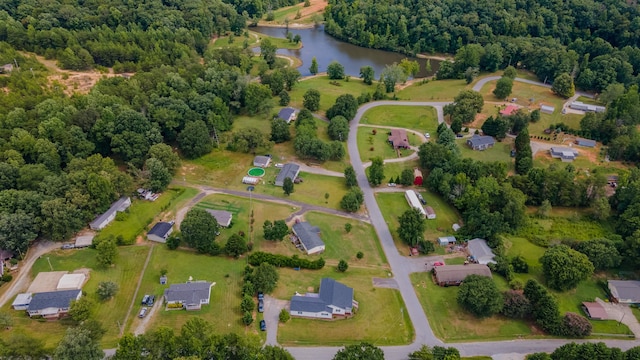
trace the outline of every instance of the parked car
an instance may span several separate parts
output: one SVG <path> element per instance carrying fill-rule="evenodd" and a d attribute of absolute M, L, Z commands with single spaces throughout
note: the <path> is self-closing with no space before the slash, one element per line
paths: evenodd
<path fill-rule="evenodd" d="M 76 245 L 72 244 L 66 243 L 68 244 L 63 244 L 61 247 L 61 249 L 74 249 Z"/>
<path fill-rule="evenodd" d="M 147 295 L 145 294 L 141 302 L 142 305 L 147 305 L 148 301 L 150 297 L 150 295 Z"/>
<path fill-rule="evenodd" d="M 425 138 L 430 139 L 430 132 L 429 134 L 428 132 L 424 134 Z"/>
<path fill-rule="evenodd" d="M 421 194 L 417 193 L 416 193 L 419 200 L 423 205 L 427 205 L 425 204 L 427 203 Z"/>
<path fill-rule="evenodd" d="M 390 187 L 396 187 L 397 186 L 396 183 L 388 183 L 387 186 Z"/>
<path fill-rule="evenodd" d="M 144 318 L 146 315 L 148 311 L 148 308 L 147 307 L 143 307 L 140 311 L 138 315 L 139 318 Z"/>
<path fill-rule="evenodd" d="M 258 296 L 257 294 L 258 300 L 263 300 L 264 298 L 264 294 L 262 292 L 258 292 Z"/>
<path fill-rule="evenodd" d="M 274 166 L 277 168 L 283 168 L 284 166 L 284 164 L 280 163 L 276 163 Z"/>
<path fill-rule="evenodd" d="M 456 135 L 457 138 L 461 138 L 465 135 L 459 133 L 457 134 Z"/>
<path fill-rule="evenodd" d="M 438 262 L 434 262 L 433 266 L 435 267 L 440 266 L 444 266 L 445 264 L 443 262 L 437 261 Z"/>
<path fill-rule="evenodd" d="M 261 320 L 260 323 L 260 330 L 262 331 L 266 331 L 266 324 L 265 320 Z"/>
<path fill-rule="evenodd" d="M 155 299 L 155 295 L 150 295 L 147 301 L 147 306 L 149 306 L 150 307 L 154 305 Z"/>
<path fill-rule="evenodd" d="M 259 299 L 258 307 L 258 311 L 259 313 L 263 313 L 264 311 L 264 301 L 263 299 Z"/>

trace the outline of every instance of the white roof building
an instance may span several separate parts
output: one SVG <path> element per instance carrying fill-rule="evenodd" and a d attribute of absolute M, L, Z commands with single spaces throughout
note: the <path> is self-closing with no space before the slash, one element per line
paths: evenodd
<path fill-rule="evenodd" d="M 13 301 L 12 306 L 14 310 L 27 310 L 28 307 L 32 299 L 32 293 L 21 293 L 17 295 L 15 300 Z"/>
<path fill-rule="evenodd" d="M 427 218 L 427 214 L 421 203 L 418 198 L 417 195 L 414 190 L 407 190 L 405 193 L 405 197 L 410 207 L 418 209 L 423 216 Z"/>
<path fill-rule="evenodd" d="M 79 273 L 80 274 L 66 274 L 62 276 L 58 282 L 56 289 L 57 291 L 62 290 L 70 290 L 81 289 L 87 277 L 83 274 Z"/>

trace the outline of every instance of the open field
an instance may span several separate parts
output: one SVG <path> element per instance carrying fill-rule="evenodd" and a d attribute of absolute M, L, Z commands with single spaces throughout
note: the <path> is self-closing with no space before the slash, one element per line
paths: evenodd
<path fill-rule="evenodd" d="M 541 241 L 553 242 L 568 238 L 579 240 L 586 240 L 606 237 L 614 233 L 613 231 L 612 224 L 605 222 L 597 222 L 578 216 L 572 216 L 568 218 L 563 217 L 545 218 L 531 218 L 527 225 L 523 226 L 516 232 L 516 236 L 530 239 L 531 240 L 538 239 Z"/>
<path fill-rule="evenodd" d="M 399 149 L 400 157 L 388 141 L 389 133 L 389 129 L 378 129 L 370 127 L 358 127 L 357 143 L 360 156 L 362 161 L 367 161 L 378 156 L 384 159 L 395 159 L 395 158 L 408 156 L 414 152 L 412 149 Z M 411 145 L 418 145 L 421 141 L 416 137 L 420 136 L 410 132 L 406 134 Z M 373 136 L 373 130 L 376 130 L 376 134 Z"/>
<path fill-rule="evenodd" d="M 124 220 L 115 220 L 104 229 L 99 232 L 96 238 L 101 239 L 110 236 L 123 236 L 125 243 L 134 243 L 137 236 L 162 212 L 170 208 L 174 211 L 178 204 L 184 202 L 197 194 L 197 190 L 192 188 L 174 187 L 170 187 L 156 200 L 152 202 L 144 200 L 132 199 L 132 205 L 124 214 Z M 164 217 L 169 220 L 175 213 L 167 212 Z"/>
<path fill-rule="evenodd" d="M 300 345 L 316 345 L 339 346 L 367 341 L 380 345 L 397 345 L 410 343 L 413 338 L 413 328 L 404 307 L 400 293 L 396 290 L 372 287 L 372 277 L 387 277 L 387 272 L 383 270 L 375 270 L 350 267 L 346 273 L 340 273 L 330 266 L 326 266 L 321 270 L 305 270 L 297 271 L 290 269 L 281 269 L 279 284 L 274 294 L 276 298 L 289 300 L 295 292 L 304 293 L 310 291 L 316 292 L 322 277 L 330 277 L 354 288 L 355 300 L 359 301 L 359 309 L 354 318 L 336 321 L 331 321 L 300 319 L 292 319 L 285 324 L 279 324 L 278 335 L 278 342 L 285 346 Z"/>
<path fill-rule="evenodd" d="M 363 116 L 360 123 L 367 124 L 399 127 L 416 130 L 421 133 L 429 132 L 435 141 L 436 135 L 436 131 L 438 124 L 436 112 L 433 107 L 405 106 L 378 106 L 367 111 Z"/>
<path fill-rule="evenodd" d="M 273 45 L 275 45 L 279 50 L 280 48 L 287 49 L 298 49 L 303 46 L 302 42 L 296 44 L 285 38 L 280 38 L 268 36 L 263 34 L 251 31 L 248 31 L 248 36 L 232 36 L 232 42 L 229 42 L 230 39 L 228 35 L 217 38 L 213 41 L 211 45 L 213 48 L 236 47 L 244 47 L 245 41 L 247 39 L 247 48 L 260 47 L 260 40 L 265 39 L 269 39 Z"/>
<path fill-rule="evenodd" d="M 139 277 L 144 261 L 139 260 L 145 258 L 149 248 L 145 246 L 119 247 L 119 255 L 115 266 L 105 269 L 98 268 L 95 259 L 96 251 L 92 249 L 72 250 L 57 250 L 37 260 L 32 269 L 32 276 L 44 271 L 51 271 L 49 260 L 54 271 L 70 271 L 82 268 L 91 268 L 90 277 L 82 291 L 96 303 L 93 315 L 100 322 L 107 331 L 101 342 L 101 346 L 105 348 L 111 348 L 116 346 L 119 335 L 118 322 L 122 323 L 124 319 Z M 55 347 L 63 336 L 67 328 L 73 324 L 70 320 L 54 321 L 31 320 L 25 312 L 12 310 L 9 302 L 3 309 L 13 316 L 14 324 L 9 332 L 24 333 L 41 340 L 50 348 Z M 119 290 L 115 297 L 105 302 L 100 302 L 95 294 L 96 287 L 100 281 L 113 281 L 119 285 Z"/>
<path fill-rule="evenodd" d="M 315 77 L 309 78 L 296 84 L 290 94 L 291 101 L 290 106 L 298 108 L 303 108 L 303 96 L 306 91 L 310 89 L 316 89 L 321 93 L 320 102 L 320 113 L 323 113 L 332 106 L 339 95 L 346 94 L 351 94 L 356 98 L 362 93 L 366 92 L 373 93 L 375 90 L 375 85 L 365 85 L 360 78 L 351 77 L 349 81 L 345 80 L 336 80 L 339 85 L 333 85 L 326 75 L 320 75 Z"/>
<path fill-rule="evenodd" d="M 418 159 L 413 160 L 400 162 L 389 163 L 385 163 L 384 168 L 385 179 L 383 182 L 383 184 L 393 178 L 394 180 L 399 177 L 404 169 L 412 169 L 418 167 Z"/>
<path fill-rule="evenodd" d="M 630 167 L 619 161 L 605 161 L 604 156 L 595 149 L 588 149 L 576 147 L 580 154 L 571 164 L 578 171 L 587 169 L 591 171 L 597 171 L 605 173 L 617 173 L 621 170 L 628 170 Z M 554 164 L 563 167 L 570 163 L 563 163 L 559 160 L 551 157 L 548 151 L 539 151 L 534 158 L 534 167 L 548 167 Z"/>
<path fill-rule="evenodd" d="M 458 222 L 459 218 L 456 211 L 442 199 L 438 196 L 425 189 L 419 188 L 415 190 L 422 194 L 428 205 L 434 209 L 437 215 L 436 220 L 425 220 L 425 239 L 436 242 L 437 237 L 450 235 L 454 233 L 451 227 L 453 223 Z M 409 210 L 409 206 L 404 196 L 404 192 L 398 192 L 396 193 L 376 193 L 376 197 L 378 204 L 396 244 L 396 246 L 401 254 L 408 253 L 407 246 L 400 240 L 397 234 L 397 229 L 399 225 L 398 219 L 404 211 Z"/>
<path fill-rule="evenodd" d="M 416 101 L 443 101 L 452 100 L 460 91 L 472 88 L 472 84 L 466 84 L 465 80 L 461 79 L 449 79 L 447 80 L 433 80 L 423 84 L 418 82 L 413 85 L 409 86 L 404 89 L 397 92 L 397 96 L 399 100 Z"/>

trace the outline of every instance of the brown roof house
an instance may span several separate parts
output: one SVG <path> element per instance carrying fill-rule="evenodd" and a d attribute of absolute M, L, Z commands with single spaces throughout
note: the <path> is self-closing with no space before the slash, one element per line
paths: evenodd
<path fill-rule="evenodd" d="M 389 137 L 388 138 L 389 143 L 393 146 L 394 149 L 406 149 L 410 147 L 409 141 L 408 140 L 406 131 L 402 129 L 392 129 Z"/>
<path fill-rule="evenodd" d="M 581 306 L 590 319 L 597 320 L 607 320 L 608 316 L 606 311 L 602 304 L 598 302 L 583 302 Z"/>
<path fill-rule="evenodd" d="M 434 267 L 433 269 L 436 283 L 441 286 L 459 286 L 468 275 L 478 275 L 492 278 L 491 272 L 487 265 L 479 264 L 468 264 L 466 265 L 449 265 Z"/>

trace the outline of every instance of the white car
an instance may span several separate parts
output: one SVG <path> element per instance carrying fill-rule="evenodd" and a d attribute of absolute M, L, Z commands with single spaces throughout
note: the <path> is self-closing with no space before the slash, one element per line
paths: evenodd
<path fill-rule="evenodd" d="M 387 186 L 390 187 L 396 187 L 396 183 L 388 183 Z"/>
<path fill-rule="evenodd" d="M 430 132 L 429 134 L 428 132 L 424 134 L 425 138 L 429 139 L 430 137 Z"/>

